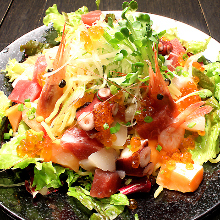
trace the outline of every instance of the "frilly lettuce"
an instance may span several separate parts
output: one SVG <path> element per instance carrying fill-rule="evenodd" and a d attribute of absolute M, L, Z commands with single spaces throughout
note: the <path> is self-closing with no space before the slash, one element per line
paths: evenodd
<path fill-rule="evenodd" d="M 9 59 L 9 60 L 6 66 L 6 69 L 2 71 L 6 73 L 6 76 L 10 78 L 10 81 L 8 82 L 12 82 L 20 76 L 22 75 L 22 77 L 26 77 L 30 80 L 32 80 L 34 67 L 35 62 L 37 58 L 37 56 L 29 56 L 27 60 L 21 63 L 20 63 L 15 59 Z"/>
<path fill-rule="evenodd" d="M 207 48 L 208 44 L 211 39 L 211 37 L 208 38 L 204 40 L 206 41 L 187 41 L 183 40 L 181 41 L 182 45 L 186 48 L 187 52 L 192 52 L 190 53 L 196 54 L 202 52 L 204 52 Z"/>
<path fill-rule="evenodd" d="M 206 116 L 206 122 L 205 135 L 203 136 L 199 136 L 196 141 L 196 144 L 195 149 L 191 150 L 192 158 L 193 159 L 195 163 L 201 164 L 201 165 L 211 159 L 215 158 L 219 152 L 220 151 L 219 144 L 219 136 L 220 126 L 219 117 L 214 123 L 213 120 L 213 114 Z M 217 113 L 213 113 L 219 116 L 218 117 L 220 116 L 218 111 L 218 115 Z"/>
<path fill-rule="evenodd" d="M 18 134 L 9 141 L 2 145 L 1 149 L 0 150 L 0 169 L 8 169 L 12 167 L 15 168 L 19 168 L 23 169 L 26 167 L 31 163 L 35 163 L 41 159 L 37 158 L 26 158 L 28 157 L 20 158 L 17 154 L 17 150 L 16 152 L 17 147 L 22 139 L 25 139 L 26 135 L 26 130 L 29 129 L 26 124 L 22 121 L 21 122 L 19 125 Z"/>
<path fill-rule="evenodd" d="M 45 187 L 50 188 L 58 188 L 63 185 L 62 184 L 60 180 L 60 175 L 65 172 L 65 168 L 59 165 L 53 165 L 52 162 L 42 162 L 44 163 L 37 162 L 34 169 L 34 178 L 32 186 L 36 186 L 36 190 L 40 190 Z"/>
<path fill-rule="evenodd" d="M 214 62 L 212 63 L 208 63 L 210 64 L 205 65 L 205 72 L 208 77 L 214 82 L 215 86 L 215 91 L 214 95 L 220 102 L 220 63 L 218 62 Z"/>
<path fill-rule="evenodd" d="M 81 187 L 78 186 L 74 187 L 69 187 L 68 195 L 76 198 L 86 207 L 90 210 L 96 209 L 97 213 L 93 213 L 93 215 L 89 218 L 94 220 L 109 219 L 114 219 L 124 211 L 124 209 L 125 205 L 129 205 L 129 201 L 126 195 L 120 194 L 122 193 L 115 194 L 108 198 L 100 199 L 94 198 L 90 196 L 90 192 Z"/>
<path fill-rule="evenodd" d="M 2 120 L 5 115 L 5 111 L 8 109 L 11 104 L 11 102 L 4 93 L 3 91 L 0 91 L 0 98 L 1 102 L 0 109 L 0 125 L 2 122 Z"/>
<path fill-rule="evenodd" d="M 4 70 L 6 73 L 6 77 L 7 75 L 10 79 L 10 82 L 14 81 L 17 78 L 25 71 L 25 66 L 21 63 L 20 63 L 15 59 L 9 59 L 7 66 L 6 64 L 6 69 Z"/>
<path fill-rule="evenodd" d="M 206 104 L 211 106 L 213 108 L 212 112 L 207 115 L 206 116 L 205 136 L 199 136 L 196 140 L 195 145 L 196 143 L 195 149 L 191 150 L 192 158 L 194 162 L 202 165 L 204 163 L 216 157 L 220 150 L 219 144 L 220 124 L 220 107 L 218 101 L 213 97 L 210 98 L 206 100 Z"/>
<path fill-rule="evenodd" d="M 164 35 L 164 37 L 170 40 L 175 39 L 173 38 L 178 38 L 182 45 L 186 48 L 187 52 L 192 52 L 190 53 L 196 54 L 205 51 L 209 42 L 211 39 L 211 37 L 208 38 L 203 41 L 186 41 L 178 37 L 178 32 L 177 28 L 169 28 Z"/>
<path fill-rule="evenodd" d="M 55 3 L 53 6 L 48 8 L 46 11 L 46 15 L 43 20 L 43 22 L 45 25 L 49 25 L 52 21 L 54 29 L 59 33 L 62 33 L 64 24 L 66 21 L 66 27 L 71 29 L 73 30 L 77 29 L 79 23 L 80 23 L 82 14 L 88 13 L 88 8 L 84 6 L 78 9 L 77 11 L 69 13 L 64 13 L 64 11 L 61 15 L 58 11 L 57 6 Z"/>

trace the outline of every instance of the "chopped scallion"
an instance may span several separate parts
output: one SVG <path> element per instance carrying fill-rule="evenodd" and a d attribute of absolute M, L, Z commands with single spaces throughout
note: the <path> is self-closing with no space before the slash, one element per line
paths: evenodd
<path fill-rule="evenodd" d="M 120 130 L 120 126 L 122 126 L 117 122 L 115 126 L 110 128 L 110 133 L 112 134 L 116 133 Z"/>
<path fill-rule="evenodd" d="M 146 116 L 144 119 L 145 122 L 148 123 L 152 122 L 153 120 L 153 118 L 149 116 Z"/>

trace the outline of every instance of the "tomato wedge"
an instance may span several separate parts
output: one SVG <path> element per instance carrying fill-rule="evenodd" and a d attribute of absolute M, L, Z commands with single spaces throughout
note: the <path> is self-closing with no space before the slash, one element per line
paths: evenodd
<path fill-rule="evenodd" d="M 103 13 L 99 10 L 94 10 L 96 11 L 92 11 L 86 14 L 81 15 L 81 20 L 82 20 L 84 24 L 86 24 L 90 26 L 92 26 L 92 24 L 96 21 L 100 19 L 100 15 Z"/>

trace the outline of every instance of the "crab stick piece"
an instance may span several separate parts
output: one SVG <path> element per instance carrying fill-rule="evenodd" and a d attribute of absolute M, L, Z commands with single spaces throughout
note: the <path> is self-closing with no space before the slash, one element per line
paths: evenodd
<path fill-rule="evenodd" d="M 186 169 L 186 164 L 180 163 L 176 163 L 176 167 L 174 170 L 170 170 L 166 172 L 165 173 L 164 166 L 162 166 L 156 180 L 157 184 L 161 186 L 170 190 L 174 190 L 179 191 L 184 193 L 187 192 L 194 192 L 199 186 L 203 178 L 203 168 L 202 166 L 197 164 L 193 164 L 193 169 Z"/>

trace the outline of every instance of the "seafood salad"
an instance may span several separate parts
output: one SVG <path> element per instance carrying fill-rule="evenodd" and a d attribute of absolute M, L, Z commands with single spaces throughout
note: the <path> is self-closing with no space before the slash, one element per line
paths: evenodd
<path fill-rule="evenodd" d="M 89 12 L 85 6 L 72 13 L 59 13 L 55 4 L 49 8 L 44 19 L 45 26 L 52 23 L 53 27 L 48 33 L 47 42 L 30 41 L 20 47 L 24 54 L 22 61 L 11 59 L 3 71 L 14 89 L 8 97 L 2 92 L 0 114 L 3 145 L 0 150 L 0 169 L 5 170 L 30 169 L 30 178 L 25 183 L 27 190 L 35 197 L 39 194 L 46 195 L 57 190 L 65 184 L 68 188 L 67 194 L 76 198 L 87 208 L 94 211 L 90 219 L 114 219 L 124 211 L 125 207 L 136 208 L 126 196 L 133 193 L 149 193 L 153 184 L 159 185 L 153 196 L 157 197 L 163 189 L 175 190 L 183 193 L 196 191 L 203 178 L 203 164 L 208 161 L 215 163 L 220 162 L 219 152 L 220 112 L 220 63 L 207 60 L 203 55 L 211 38 L 204 41 L 186 41 L 178 37 L 177 29 L 171 29 L 158 32 L 152 29 L 152 22 L 149 15 L 144 13 L 136 13 L 137 3 L 133 1 L 124 3 L 121 18 L 116 19 L 114 14 L 104 14 L 99 10 Z"/>

